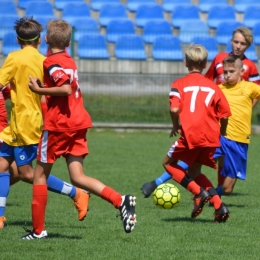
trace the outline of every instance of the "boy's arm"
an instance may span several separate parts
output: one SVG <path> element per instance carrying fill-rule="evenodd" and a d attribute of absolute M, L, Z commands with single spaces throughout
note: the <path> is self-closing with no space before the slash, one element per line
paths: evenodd
<path fill-rule="evenodd" d="M 228 117 L 223 117 L 225 118 L 220 119 L 220 132 L 222 136 L 226 136 L 227 135 L 226 132 L 227 127 L 228 123 Z"/>
<path fill-rule="evenodd" d="M 70 95 L 72 91 L 71 86 L 69 83 L 70 82 L 66 82 L 61 86 L 56 86 L 49 88 L 44 88 L 42 83 L 39 80 L 39 79 L 29 76 L 30 80 L 29 84 L 28 84 L 31 91 L 41 95 L 58 96 L 68 96 Z"/>
<path fill-rule="evenodd" d="M 179 132 L 179 108 L 171 108 L 170 110 L 171 120 L 172 118 L 173 127 L 170 134 L 170 137 L 173 137 L 173 135 L 176 136 Z"/>

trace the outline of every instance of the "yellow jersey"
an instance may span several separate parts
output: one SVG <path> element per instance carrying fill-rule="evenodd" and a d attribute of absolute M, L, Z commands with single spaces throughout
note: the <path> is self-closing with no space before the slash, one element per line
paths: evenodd
<path fill-rule="evenodd" d="M 9 84 L 11 91 L 11 108 L 10 123 L 0 134 L 0 138 L 6 143 L 12 146 L 21 146 L 34 144 L 38 144 L 41 134 L 41 129 L 43 123 L 41 105 L 41 96 L 31 91 L 28 86 L 30 76 L 38 78 L 43 82 L 43 62 L 46 58 L 41 54 L 39 53 L 37 49 L 31 46 L 25 46 L 23 49 L 9 53 L 0 71 L 0 83 L 4 86 Z"/>
<path fill-rule="evenodd" d="M 254 99 L 260 99 L 260 89 L 259 85 L 255 84 L 255 83 L 242 80 L 242 81 L 235 85 L 223 84 L 219 85 L 225 96 L 229 104 L 232 114 L 233 115 L 228 118 L 227 134 L 226 138 L 239 142 L 249 144 L 250 142 L 251 127 L 252 105 Z"/>

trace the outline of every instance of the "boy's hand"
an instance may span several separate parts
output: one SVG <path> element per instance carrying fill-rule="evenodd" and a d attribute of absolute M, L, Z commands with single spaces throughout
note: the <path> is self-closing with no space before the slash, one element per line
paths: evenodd
<path fill-rule="evenodd" d="M 29 75 L 30 81 L 28 85 L 31 91 L 36 92 L 37 92 L 38 89 L 43 87 L 43 86 L 39 79 L 35 78 L 34 79 L 31 75 L 30 77 Z"/>

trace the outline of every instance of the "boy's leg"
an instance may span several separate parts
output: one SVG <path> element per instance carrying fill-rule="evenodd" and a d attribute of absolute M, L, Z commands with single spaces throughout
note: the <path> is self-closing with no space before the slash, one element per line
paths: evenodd
<path fill-rule="evenodd" d="M 67 159 L 67 163 L 70 174 L 70 177 L 73 183 L 77 184 L 76 185 L 88 190 L 93 194 L 98 196 L 112 204 L 115 208 L 119 209 L 123 223 L 123 226 L 126 233 L 130 233 L 134 229 L 136 222 L 135 206 L 136 204 L 136 197 L 132 195 L 127 195 L 123 196 L 113 189 L 111 187 L 107 186 L 98 180 L 94 178 L 85 175 L 83 171 L 83 157 L 77 156 L 69 155 Z"/>
<path fill-rule="evenodd" d="M 5 224 L 6 219 L 4 216 L 5 209 L 6 205 L 6 201 L 9 193 L 10 185 L 10 174 L 6 172 L 2 172 L 1 174 L 0 172 L 0 229 L 4 227 L 4 222 Z"/>
<path fill-rule="evenodd" d="M 47 186 L 47 179 L 52 167 L 52 164 L 48 164 L 37 161 L 37 162 L 34 175 L 33 190 L 32 211 L 32 216 L 33 230 L 31 231 L 26 235 L 20 238 L 30 240 L 40 238 L 47 238 L 47 232 L 46 232 L 44 223 L 45 219 L 45 214 L 48 195 Z"/>
<path fill-rule="evenodd" d="M 150 182 L 144 183 L 141 189 L 143 194 L 144 194 L 145 198 L 148 198 L 157 187 L 161 184 L 173 178 L 172 177 L 166 170 L 164 173 L 155 180 Z M 177 164 L 181 167 L 186 171 L 188 169 L 188 165 L 185 163 L 181 161 L 180 160 Z"/>
<path fill-rule="evenodd" d="M 214 206 L 215 210 L 214 216 L 215 215 L 214 221 L 217 222 L 224 222 L 229 218 L 230 214 L 229 210 L 228 209 L 224 203 L 222 203 L 220 196 L 219 196 L 214 188 L 212 183 L 210 181 L 204 174 L 200 174 L 199 176 L 195 178 L 195 182 L 209 192 L 211 196 L 210 203 Z"/>
<path fill-rule="evenodd" d="M 167 172 L 171 175 L 174 180 L 186 189 L 194 194 L 194 207 L 192 211 L 191 216 L 192 218 L 196 218 L 202 211 L 203 207 L 209 200 L 211 198 L 209 193 L 204 189 L 199 186 L 183 169 L 183 168 L 176 164 L 177 163 L 174 164 L 175 159 L 169 158 L 167 154 L 163 160 L 163 164 Z"/>

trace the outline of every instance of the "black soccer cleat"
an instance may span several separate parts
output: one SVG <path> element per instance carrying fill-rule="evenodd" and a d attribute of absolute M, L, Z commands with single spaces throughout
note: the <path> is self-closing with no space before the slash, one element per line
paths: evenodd
<path fill-rule="evenodd" d="M 192 211 L 191 216 L 192 218 L 196 218 L 199 214 L 201 214 L 203 208 L 206 203 L 211 199 L 211 194 L 210 196 L 209 192 L 202 188 L 200 188 L 200 193 L 196 195 L 193 197 L 194 203 L 194 207 Z"/>
<path fill-rule="evenodd" d="M 143 193 L 145 198 L 148 198 L 153 192 L 157 187 L 157 185 L 155 181 L 151 181 L 153 182 L 148 182 L 143 184 L 142 189 L 141 187 L 142 193 Z"/>
<path fill-rule="evenodd" d="M 135 209 L 136 201 L 136 197 L 132 195 L 124 195 L 126 196 L 122 196 L 122 203 L 120 207 L 119 208 L 121 219 L 122 220 L 125 232 L 128 233 L 132 232 L 134 228 L 137 221 L 136 218 Z"/>
<path fill-rule="evenodd" d="M 226 220 L 230 217 L 230 213 L 227 207 L 224 203 L 222 203 L 219 209 L 215 210 L 214 214 L 215 218 L 214 216 L 214 222 L 220 222 L 218 223 L 226 222 Z"/>

